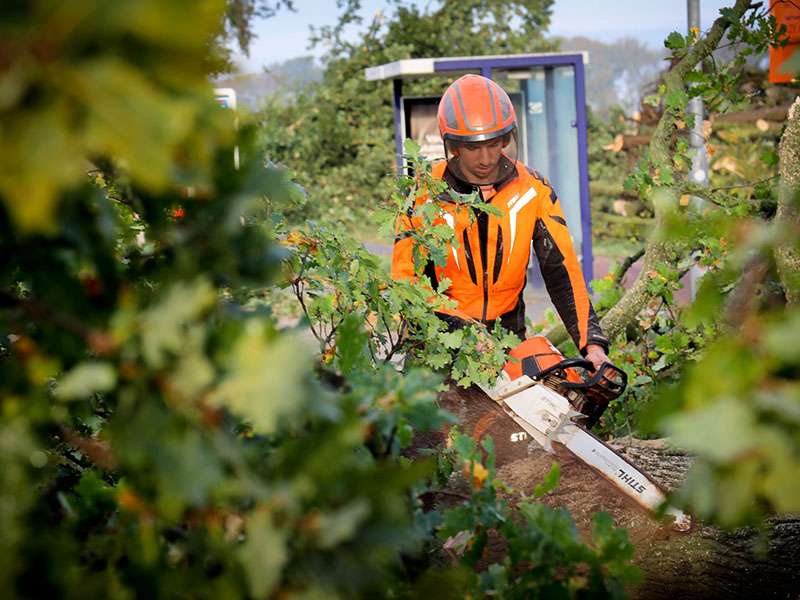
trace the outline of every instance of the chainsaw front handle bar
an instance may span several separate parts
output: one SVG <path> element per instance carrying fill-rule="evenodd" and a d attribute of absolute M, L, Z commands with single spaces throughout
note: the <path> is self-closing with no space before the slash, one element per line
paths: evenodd
<path fill-rule="evenodd" d="M 622 395 L 627 385 L 627 374 L 622 370 L 609 362 L 604 362 L 591 378 L 581 383 L 568 381 L 561 384 L 566 389 L 584 389 L 602 397 L 607 402 L 615 399 Z M 560 369 L 575 368 L 590 371 L 594 370 L 594 364 L 589 360 L 582 358 L 566 358 L 560 362 L 536 374 L 535 379 L 539 380 L 556 370 Z"/>

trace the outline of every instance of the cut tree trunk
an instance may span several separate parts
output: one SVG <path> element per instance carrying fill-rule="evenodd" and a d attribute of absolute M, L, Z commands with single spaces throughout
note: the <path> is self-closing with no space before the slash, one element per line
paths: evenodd
<path fill-rule="evenodd" d="M 619 134 L 615 136 L 614 141 L 610 144 L 603 146 L 603 149 L 618 152 L 635 147 L 647 145 L 650 144 L 651 136 L 646 134 L 642 135 L 629 135 Z"/>
<path fill-rule="evenodd" d="M 771 123 L 775 128 L 786 119 L 791 104 L 782 105 L 719 115 L 713 118 L 713 124 L 725 123 L 748 124 L 754 125 L 761 131 L 768 131 Z M 616 152 L 650 144 L 652 136 L 647 134 L 633 135 L 617 134 L 611 144 L 604 145 L 603 149 Z"/>
<path fill-rule="evenodd" d="M 781 105 L 731 113 L 714 116 L 714 123 L 751 123 L 755 124 L 759 121 L 774 122 L 781 122 L 786 119 L 789 109 L 792 105 L 791 103 Z"/>
<path fill-rule="evenodd" d="M 749 528 L 727 532 L 702 524 L 689 536 L 676 536 L 610 488 L 608 484 L 571 457 L 548 454 L 534 443 L 515 442 L 511 436 L 521 428 L 476 386 L 465 390 L 454 386 L 441 396 L 441 404 L 460 418 L 459 429 L 480 439 L 490 434 L 494 442 L 498 479 L 529 496 L 549 471 L 554 461 L 558 462 L 561 472 L 560 484 L 540 500 L 553 507 L 566 507 L 572 515 L 581 539 L 591 543 L 593 513 L 600 510 L 609 513 L 617 526 L 626 528 L 636 549 L 633 562 L 644 572 L 644 583 L 627 590 L 633 599 L 664 600 L 800 598 L 800 571 L 797 567 L 797 559 L 800 555 L 800 516 L 778 516 L 767 523 L 763 534 Z M 666 440 L 623 440 L 613 445 L 669 491 L 680 485 L 692 461 L 686 453 L 671 447 Z M 503 559 L 505 547 L 500 539 L 490 540 L 487 555 L 478 566 L 484 568 Z M 459 501 L 458 494 L 468 491 L 455 483 L 455 495 L 443 497 L 444 502 L 436 505 L 440 509 Z M 445 437 L 443 433 L 426 441 L 440 443 Z"/>

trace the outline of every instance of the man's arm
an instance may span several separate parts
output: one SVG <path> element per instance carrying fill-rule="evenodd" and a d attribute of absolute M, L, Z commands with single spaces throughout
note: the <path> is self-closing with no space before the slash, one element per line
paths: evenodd
<path fill-rule="evenodd" d="M 607 358 L 609 343 L 603 333 L 591 303 L 584 278 L 570 236 L 559 200 L 547 183 L 544 187 L 549 196 L 541 199 L 539 212 L 534 230 L 533 243 L 540 265 L 545 284 L 552 301 L 581 354 L 592 362 L 597 369 Z"/>

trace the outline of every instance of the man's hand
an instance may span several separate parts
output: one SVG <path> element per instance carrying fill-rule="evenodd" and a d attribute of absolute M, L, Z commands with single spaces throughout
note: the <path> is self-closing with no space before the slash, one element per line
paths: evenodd
<path fill-rule="evenodd" d="M 611 362 L 604 350 L 601 346 L 594 344 L 586 345 L 586 353 L 585 358 L 593 364 L 595 369 L 592 374 L 593 376 L 604 362 Z"/>

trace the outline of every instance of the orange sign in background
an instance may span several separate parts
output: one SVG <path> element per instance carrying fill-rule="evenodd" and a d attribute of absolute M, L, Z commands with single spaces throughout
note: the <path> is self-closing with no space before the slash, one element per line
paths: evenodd
<path fill-rule="evenodd" d="M 776 18 L 777 24 L 785 24 L 789 42 L 784 48 L 770 48 L 770 83 L 784 83 L 798 80 L 798 74 L 796 69 L 781 68 L 800 47 L 800 0 L 770 0 L 770 12 Z"/>

